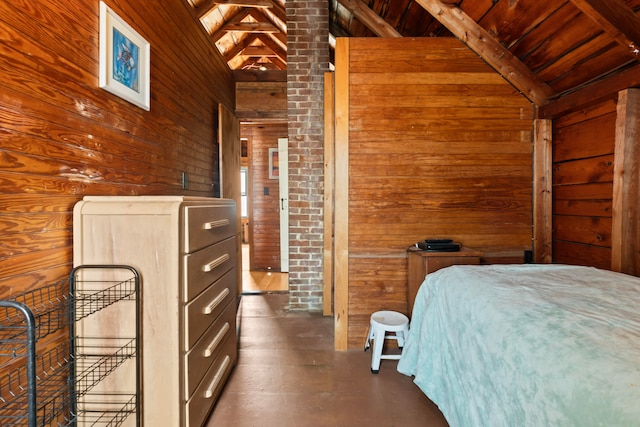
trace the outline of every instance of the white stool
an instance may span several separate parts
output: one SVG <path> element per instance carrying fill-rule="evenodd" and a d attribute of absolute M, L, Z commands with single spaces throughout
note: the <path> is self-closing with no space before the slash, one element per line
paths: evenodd
<path fill-rule="evenodd" d="M 366 351 L 370 346 L 371 339 L 374 340 L 372 355 L 371 372 L 375 374 L 379 372 L 380 363 L 381 359 L 399 360 L 401 355 L 383 355 L 384 339 L 396 339 L 400 348 L 404 347 L 404 345 L 409 329 L 409 320 L 407 316 L 398 312 L 390 311 L 379 311 L 372 314 L 370 320 L 370 326 L 364 350 Z M 396 335 L 387 335 L 387 332 L 394 332 Z"/>

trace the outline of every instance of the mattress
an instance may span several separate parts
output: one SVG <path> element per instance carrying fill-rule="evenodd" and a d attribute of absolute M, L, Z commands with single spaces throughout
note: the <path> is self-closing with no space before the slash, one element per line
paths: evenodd
<path fill-rule="evenodd" d="M 414 306 L 409 335 L 397 371 L 414 377 L 414 382 L 439 408 L 452 427 L 475 426 L 640 426 L 640 278 L 589 267 L 561 265 L 492 265 L 488 266 L 452 266 L 428 275 L 419 290 Z"/>

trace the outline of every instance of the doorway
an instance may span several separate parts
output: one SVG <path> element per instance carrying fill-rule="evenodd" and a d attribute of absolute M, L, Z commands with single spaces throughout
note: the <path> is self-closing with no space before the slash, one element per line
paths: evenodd
<path fill-rule="evenodd" d="M 242 194 L 241 199 L 243 236 L 242 241 L 242 286 L 244 294 L 280 292 L 289 292 L 288 273 L 282 271 L 280 247 L 280 236 L 279 215 L 281 204 L 279 181 L 279 151 L 276 156 L 273 151 L 278 150 L 278 139 L 287 133 L 286 125 L 241 123 L 241 140 L 243 144 L 243 155 L 240 175 Z"/>

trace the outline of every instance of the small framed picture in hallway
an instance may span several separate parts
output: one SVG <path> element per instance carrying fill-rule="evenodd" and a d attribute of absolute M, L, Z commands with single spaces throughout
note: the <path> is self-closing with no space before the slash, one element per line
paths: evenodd
<path fill-rule="evenodd" d="M 269 179 L 279 179 L 279 155 L 278 148 L 269 148 L 268 152 L 269 154 Z"/>

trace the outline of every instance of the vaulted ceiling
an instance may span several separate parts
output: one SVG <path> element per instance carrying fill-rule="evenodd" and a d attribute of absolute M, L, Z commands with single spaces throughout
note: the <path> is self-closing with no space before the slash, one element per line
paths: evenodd
<path fill-rule="evenodd" d="M 249 70 L 253 69 L 270 70 L 286 70 L 287 62 L 287 54 L 286 37 L 287 31 L 285 5 L 285 0 L 189 0 L 202 24 L 210 34 L 229 66 L 233 70 Z"/>
<path fill-rule="evenodd" d="M 457 37 L 533 101 L 540 104 L 614 75 L 625 73 L 636 83 L 640 75 L 640 0 L 328 0 L 330 40 L 339 37 Z M 210 34 L 232 70 L 286 70 L 287 61 L 285 0 L 189 0 L 205 28 Z"/>

